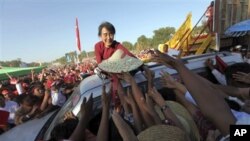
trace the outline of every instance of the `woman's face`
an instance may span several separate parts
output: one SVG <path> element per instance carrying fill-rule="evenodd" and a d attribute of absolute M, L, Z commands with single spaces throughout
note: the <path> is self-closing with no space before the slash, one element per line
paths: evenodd
<path fill-rule="evenodd" d="M 104 27 L 103 27 L 101 31 L 101 33 L 100 37 L 103 42 L 105 46 L 106 47 L 110 47 L 112 44 L 114 40 L 114 34 L 109 31 Z"/>

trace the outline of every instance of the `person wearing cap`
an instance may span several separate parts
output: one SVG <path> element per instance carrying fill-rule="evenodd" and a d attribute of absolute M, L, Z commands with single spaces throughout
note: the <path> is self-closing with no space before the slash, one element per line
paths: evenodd
<path fill-rule="evenodd" d="M 159 44 L 158 46 L 158 50 L 163 53 L 167 54 L 173 57 L 174 57 L 178 56 L 179 52 L 178 50 L 173 49 L 169 47 L 168 43 L 164 43 L 166 44 Z"/>

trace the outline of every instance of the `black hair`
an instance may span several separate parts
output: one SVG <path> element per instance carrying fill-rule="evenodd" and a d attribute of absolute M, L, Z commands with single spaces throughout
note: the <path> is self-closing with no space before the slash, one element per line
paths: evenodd
<path fill-rule="evenodd" d="M 69 119 L 67 120 L 66 120 L 62 123 L 60 123 L 54 127 L 51 133 L 51 137 L 49 141 L 58 141 L 64 139 L 68 139 L 71 135 L 75 129 L 79 121 L 76 119 Z"/>
<path fill-rule="evenodd" d="M 100 37 L 102 29 L 105 28 L 110 32 L 113 34 L 115 34 L 116 30 L 115 32 L 115 27 L 110 23 L 106 21 L 106 22 L 101 23 L 98 28 L 98 34 Z"/>
<path fill-rule="evenodd" d="M 28 94 L 24 96 L 21 102 L 22 103 L 26 102 L 28 104 L 31 106 L 35 105 L 35 103 L 36 105 L 39 100 L 39 98 L 38 97 L 31 94 Z"/>

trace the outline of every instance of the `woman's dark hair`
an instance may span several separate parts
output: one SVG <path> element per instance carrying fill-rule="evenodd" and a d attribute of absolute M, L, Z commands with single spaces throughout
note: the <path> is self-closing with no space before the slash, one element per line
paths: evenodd
<path fill-rule="evenodd" d="M 115 28 L 111 23 L 107 22 L 104 22 L 100 24 L 98 28 L 98 34 L 100 37 L 101 33 L 101 32 L 104 27 L 110 32 L 113 34 L 115 34 L 116 30 L 115 32 Z"/>

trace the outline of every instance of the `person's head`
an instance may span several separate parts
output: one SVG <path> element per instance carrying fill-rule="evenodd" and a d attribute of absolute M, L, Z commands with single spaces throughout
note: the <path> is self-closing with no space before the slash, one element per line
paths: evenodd
<path fill-rule="evenodd" d="M 41 97 L 44 95 L 45 91 L 43 87 L 41 86 L 35 86 L 33 90 L 33 94 L 36 96 Z"/>
<path fill-rule="evenodd" d="M 167 53 L 168 51 L 168 44 L 159 44 L 158 46 L 158 50 L 163 53 Z"/>
<path fill-rule="evenodd" d="M 246 63 L 236 63 L 232 65 L 231 65 L 226 68 L 225 73 L 226 80 L 228 85 L 238 87 L 249 87 L 249 84 L 248 84 L 241 82 L 235 81 L 233 77 L 233 74 L 236 74 L 238 72 L 250 73 L 250 64 Z"/>
<path fill-rule="evenodd" d="M 23 98 L 23 99 L 21 103 L 21 105 L 25 111 L 29 111 L 32 110 L 33 106 L 37 104 L 38 100 L 38 98 L 36 96 L 29 94 L 27 95 Z"/>
<path fill-rule="evenodd" d="M 1 92 L 2 94 L 6 100 L 10 100 L 11 99 L 9 95 L 10 95 L 10 92 L 8 90 L 4 90 Z"/>
<path fill-rule="evenodd" d="M 71 135 L 75 129 L 78 123 L 78 120 L 74 119 L 70 119 L 66 120 L 62 123 L 60 123 L 54 127 L 51 133 L 51 137 L 50 141 L 59 141 L 64 139 L 68 139 Z"/>
<path fill-rule="evenodd" d="M 106 47 L 110 47 L 112 44 L 114 40 L 115 31 L 115 27 L 110 23 L 108 22 L 104 22 L 100 24 L 98 30 L 98 35 L 101 39 L 105 46 Z"/>

